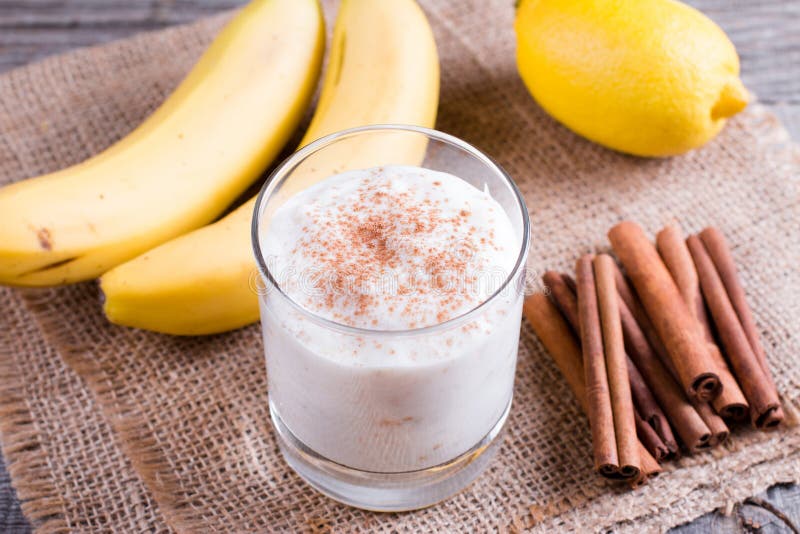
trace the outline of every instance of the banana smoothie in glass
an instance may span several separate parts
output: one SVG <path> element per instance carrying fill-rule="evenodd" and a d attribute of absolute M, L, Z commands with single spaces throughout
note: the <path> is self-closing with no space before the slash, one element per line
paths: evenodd
<path fill-rule="evenodd" d="M 307 158 L 360 136 L 400 135 L 421 140 L 422 166 L 390 161 L 378 166 L 349 169 L 324 177 L 256 213 L 253 241 L 266 284 L 261 306 L 272 415 L 286 460 L 315 487 L 343 502 L 370 509 L 399 510 L 426 506 L 458 491 L 482 471 L 494 451 L 493 445 L 511 405 L 522 302 L 521 281 L 528 240 L 527 213 L 515 187 L 499 168 L 467 144 L 434 131 L 409 127 L 374 127 L 337 134 L 309 147 Z M 274 191 L 281 177 L 279 168 L 270 183 Z M 258 204 L 269 203 L 270 185 Z"/>

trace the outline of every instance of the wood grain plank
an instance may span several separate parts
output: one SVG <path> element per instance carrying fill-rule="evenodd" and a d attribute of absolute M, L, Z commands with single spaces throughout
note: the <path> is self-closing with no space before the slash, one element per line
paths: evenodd
<path fill-rule="evenodd" d="M 717 512 L 712 512 L 704 515 L 687 524 L 670 529 L 669 534 L 727 534 L 737 532 L 757 532 L 765 534 L 781 534 L 790 532 L 787 526 L 773 514 L 763 508 L 749 504 L 742 504 L 733 509 L 730 515 Z M 786 514 L 795 525 L 800 525 L 800 486 L 781 484 L 772 487 L 756 496 L 770 503 Z M 746 522 L 750 522 L 754 526 L 749 530 L 743 530 L 741 525 Z"/>
<path fill-rule="evenodd" d="M 138 0 L 134 1 L 116 0 L 0 0 L 0 72 L 71 49 L 120 39 L 140 32 L 193 21 L 198 18 L 243 5 L 245 0 Z"/>
<path fill-rule="evenodd" d="M 774 103 L 800 104 L 800 2 L 780 0 L 689 0 L 689 2 L 712 18 L 726 31 L 736 46 L 741 58 L 743 79 L 746 85 L 757 93 L 763 102 Z"/>
<path fill-rule="evenodd" d="M 22 512 L 14 490 L 11 485 L 10 479 L 5 466 L 2 456 L 0 454 L 0 532 L 11 534 L 25 534 L 31 530 Z"/>

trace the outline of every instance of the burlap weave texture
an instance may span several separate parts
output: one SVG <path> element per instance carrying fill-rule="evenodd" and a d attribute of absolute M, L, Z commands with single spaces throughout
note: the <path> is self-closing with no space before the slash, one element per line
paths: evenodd
<path fill-rule="evenodd" d="M 164 530 L 233 532 L 331 529 L 337 531 L 478 531 L 511 526 L 545 530 L 605 528 L 660 530 L 781 481 L 800 481 L 800 434 L 796 426 L 769 435 L 741 430 L 724 449 L 686 459 L 640 491 L 614 489 L 592 474 L 588 425 L 528 325 L 523 325 L 514 405 L 500 454 L 487 473 L 465 492 L 444 504 L 416 513 L 382 515 L 362 512 L 334 503 L 310 490 L 281 460 L 269 423 L 263 349 L 257 326 L 210 338 L 180 339 L 107 325 L 100 312 L 96 285 L 89 283 L 61 289 L 0 293 L 3 333 L 0 414 L 2 443 L 28 516 L 47 529 L 111 528 L 120 531 Z M 619 155 L 582 140 L 552 121 L 534 104 L 515 72 L 511 1 L 473 1 L 423 2 L 435 31 L 442 63 L 442 91 L 438 128 L 466 139 L 496 158 L 518 182 L 532 215 L 533 239 L 529 267 L 534 274 L 551 267 L 568 270 L 579 253 L 606 246 L 605 231 L 621 218 L 633 218 L 652 232 L 675 219 L 691 232 L 711 223 L 721 227 L 731 242 L 788 412 L 793 415 L 800 400 L 800 238 L 800 164 L 781 126 L 758 105 L 737 118 L 709 147 L 683 157 L 652 162 Z M 0 181 L 6 183 L 77 162 L 124 135 L 156 106 L 184 74 L 223 21 L 225 16 L 55 58 L 0 76 Z M 335 11 L 326 5 L 329 20 Z"/>

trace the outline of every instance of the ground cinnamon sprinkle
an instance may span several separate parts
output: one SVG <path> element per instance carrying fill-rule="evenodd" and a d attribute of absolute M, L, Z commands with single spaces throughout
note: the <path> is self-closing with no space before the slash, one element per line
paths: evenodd
<path fill-rule="evenodd" d="M 500 241 L 490 221 L 494 222 L 496 203 L 489 195 L 452 176 L 434 172 L 436 179 L 417 168 L 417 175 L 408 174 L 409 168 L 378 168 L 337 182 L 298 206 L 301 233 L 291 246 L 291 265 L 310 270 L 291 293 L 311 310 L 345 324 L 369 328 L 415 328 L 444 322 L 467 311 L 484 300 L 490 294 L 480 290 L 479 277 L 489 269 L 499 266 L 509 271 L 513 264 L 513 234 L 508 220 L 502 228 Z"/>

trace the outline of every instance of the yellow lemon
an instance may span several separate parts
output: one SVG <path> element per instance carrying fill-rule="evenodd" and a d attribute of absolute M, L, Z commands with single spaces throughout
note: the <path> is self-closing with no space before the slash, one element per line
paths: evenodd
<path fill-rule="evenodd" d="M 733 44 L 716 24 L 697 10 L 674 0 L 522 0 L 518 5 L 515 24 L 518 68 L 531 94 L 547 112 L 576 133 L 612 149 L 641 156 L 668 156 L 682 153 L 705 144 L 721 130 L 727 119 L 747 106 L 748 94 L 739 78 L 739 60 Z"/>

